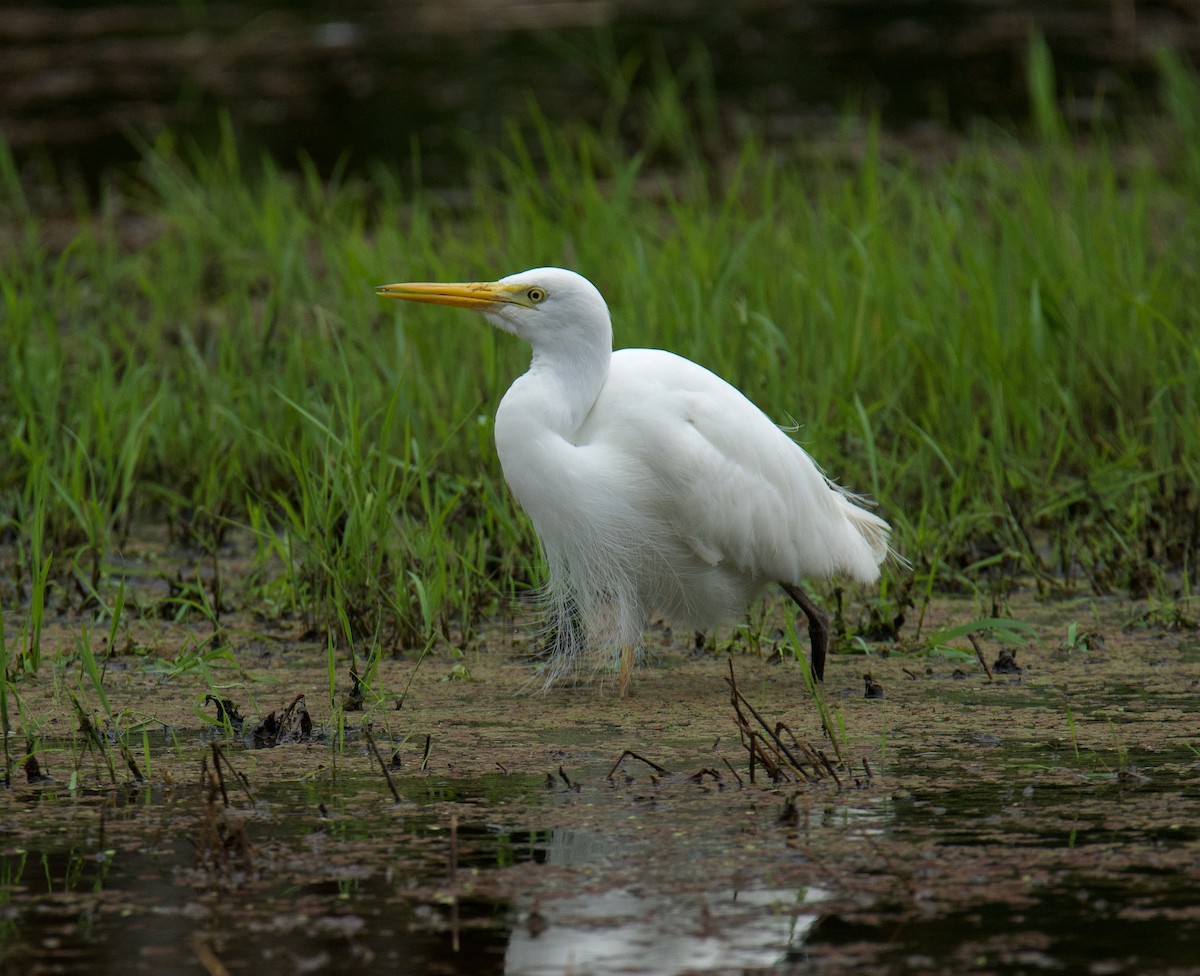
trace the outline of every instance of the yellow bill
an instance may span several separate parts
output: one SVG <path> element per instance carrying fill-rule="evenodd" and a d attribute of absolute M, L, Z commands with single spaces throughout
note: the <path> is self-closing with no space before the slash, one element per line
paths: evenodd
<path fill-rule="evenodd" d="M 392 284 L 376 287 L 376 294 L 382 297 L 418 302 L 466 308 L 483 311 L 501 304 L 515 303 L 523 305 L 521 289 L 499 282 L 443 283 L 413 282 Z"/>

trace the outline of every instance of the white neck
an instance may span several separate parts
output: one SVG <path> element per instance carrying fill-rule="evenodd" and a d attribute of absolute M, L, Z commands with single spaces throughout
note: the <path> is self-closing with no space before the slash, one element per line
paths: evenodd
<path fill-rule="evenodd" d="M 505 400 L 518 393 L 522 412 L 526 414 L 548 433 L 556 434 L 571 441 L 591 410 L 607 377 L 611 358 L 611 343 L 598 344 L 584 352 L 575 347 L 568 356 L 560 355 L 558 350 L 542 348 L 535 351 L 528 371 L 514 383 Z"/>
<path fill-rule="evenodd" d="M 506 479 L 523 507 L 533 515 L 540 510 L 539 499 L 552 485 L 563 491 L 576 471 L 572 463 L 580 430 L 593 407 L 607 378 L 611 354 L 610 344 L 606 342 L 582 351 L 575 347 L 570 357 L 556 356 L 554 350 L 542 348 L 535 351 L 529 370 L 515 381 L 502 400 L 496 414 L 494 435 L 498 454 Z"/>

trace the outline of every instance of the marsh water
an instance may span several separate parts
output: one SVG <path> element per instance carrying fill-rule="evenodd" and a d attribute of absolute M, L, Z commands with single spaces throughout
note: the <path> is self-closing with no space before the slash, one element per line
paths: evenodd
<path fill-rule="evenodd" d="M 481 0 L 449 5 L 428 0 L 274 4 L 257 0 L 204 4 L 142 0 L 121 4 L 59 1 L 15 8 L 0 23 L 0 38 L 13 52 L 0 62 L 0 132 L 22 160 L 49 154 L 90 177 L 114 163 L 133 164 L 143 155 L 139 143 L 164 129 L 207 145 L 216 118 L 224 114 L 243 137 L 292 163 L 299 151 L 328 170 L 382 156 L 406 172 L 419 144 L 422 177 L 436 184 L 458 185 L 483 146 L 505 143 L 507 129 L 535 99 L 549 119 L 606 126 L 654 89 L 679 90 L 707 128 L 718 114 L 726 128 L 792 141 L 824 131 L 847 104 L 868 107 L 927 147 L 940 141 L 940 127 L 965 125 L 978 118 L 1021 119 L 1029 108 L 1023 72 L 1032 31 L 1043 32 L 1054 52 L 1066 109 L 1084 124 L 1141 103 L 1157 84 L 1154 53 L 1168 48 L 1194 60 L 1200 51 L 1194 13 L 1186 4 L 1061 0 L 936 0 L 895 4 L 820 0 L 712 5 L 688 0 L 655 5 L 629 0 L 510 4 Z M 670 122 L 649 112 L 644 125 L 624 133 L 639 148 L 670 142 Z"/>
<path fill-rule="evenodd" d="M 381 661 L 364 711 L 332 710 L 323 648 L 282 632 L 205 663 L 177 651 L 190 637 L 176 624 L 137 637 L 152 652 L 109 657 L 103 678 L 111 719 L 79 666 L 65 665 L 18 688 L 26 714 L 38 716 L 37 775 L 27 765 L 0 795 L 0 936 L 6 973 L 837 973 L 1197 973 L 1200 962 L 1200 638 L 1185 615 L 1165 619 L 1127 601 L 1029 601 L 1019 615 L 1035 621 L 1039 637 L 1016 650 L 1020 673 L 995 670 L 996 643 L 981 638 L 982 662 L 969 650 L 834 657 L 823 694 L 833 737 L 826 734 L 795 659 L 733 639 L 701 653 L 661 637 L 655 660 L 637 673 L 632 699 L 619 701 L 603 683 L 530 696 L 529 668 L 502 627 L 480 651 Z M 760 760 L 753 772 L 731 701 L 730 674 L 749 708 L 829 760 L 829 774 L 768 777 Z M 312 729 L 272 748 L 249 749 L 252 726 L 292 705 L 303 694 Z M 215 693 L 243 720 L 241 731 L 213 723 Z M 971 606 L 946 601 L 930 612 L 947 623 L 971 614 Z M 868 670 L 885 697 L 865 698 L 863 675 Z M 339 673 L 333 705 L 343 704 L 349 678 Z"/>

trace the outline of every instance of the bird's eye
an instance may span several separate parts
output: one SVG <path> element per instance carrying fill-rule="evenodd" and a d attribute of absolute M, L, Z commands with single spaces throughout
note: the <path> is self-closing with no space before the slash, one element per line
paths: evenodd
<path fill-rule="evenodd" d="M 539 304 L 545 301 L 548 296 L 546 291 L 540 287 L 535 286 L 529 288 L 526 293 L 528 300 L 533 304 Z"/>

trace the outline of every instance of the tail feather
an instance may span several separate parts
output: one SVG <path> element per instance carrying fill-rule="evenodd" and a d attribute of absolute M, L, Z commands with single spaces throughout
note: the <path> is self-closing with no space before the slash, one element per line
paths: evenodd
<path fill-rule="evenodd" d="M 847 513 L 852 523 L 869 547 L 876 565 L 882 564 L 893 552 L 890 545 L 891 526 L 879 516 L 854 506 Z"/>
<path fill-rule="evenodd" d="M 878 576 L 878 567 L 890 557 L 904 561 L 891 547 L 890 542 L 892 530 L 888 522 L 865 507 L 871 503 L 831 481 L 830 485 L 837 493 L 839 503 L 852 531 L 866 545 L 866 551 L 858 548 L 863 558 L 846 567 L 851 573 L 864 582 L 873 582 Z"/>

